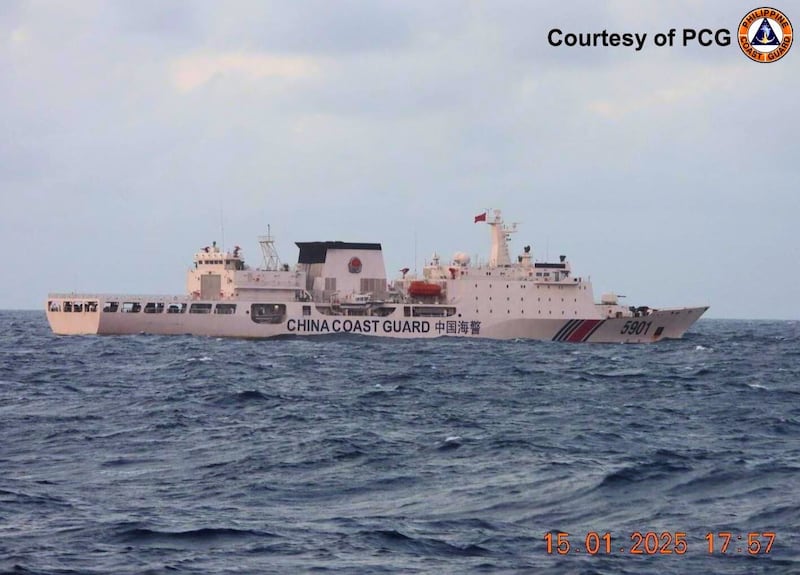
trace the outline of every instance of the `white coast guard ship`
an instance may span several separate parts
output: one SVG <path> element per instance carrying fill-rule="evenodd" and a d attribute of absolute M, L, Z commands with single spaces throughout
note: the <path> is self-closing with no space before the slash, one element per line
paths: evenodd
<path fill-rule="evenodd" d="M 48 321 L 55 334 L 186 334 L 226 337 L 262 338 L 291 335 L 307 336 L 345 333 L 394 338 L 477 337 L 500 339 L 518 338 L 570 342 L 652 342 L 667 338 L 680 338 L 708 307 L 658 309 L 620 305 L 615 294 L 604 294 L 596 304 L 589 279 L 574 275 L 565 255 L 555 262 L 535 261 L 528 245 L 513 262 L 509 256 L 508 242 L 517 225 L 504 225 L 499 209 L 490 217 L 485 212 L 474 219 L 489 225 L 492 241 L 490 258 L 486 265 L 472 265 L 469 256 L 459 252 L 446 264 L 435 254 L 420 277 L 409 276 L 405 268 L 401 278 L 388 284 L 380 243 L 300 242 L 298 264 L 292 268 L 279 260 L 271 234 L 259 238 L 265 260 L 262 268 L 254 269 L 245 264 L 240 247 L 226 253 L 214 244 L 197 252 L 187 276 L 187 294 L 170 296 L 71 294 L 49 294 L 46 307 Z"/>

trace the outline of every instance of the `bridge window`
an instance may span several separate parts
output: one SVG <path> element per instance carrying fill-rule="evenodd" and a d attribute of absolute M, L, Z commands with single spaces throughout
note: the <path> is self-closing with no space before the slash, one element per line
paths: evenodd
<path fill-rule="evenodd" d="M 276 324 L 281 323 L 284 321 L 286 314 L 286 304 L 255 303 L 251 305 L 251 320 L 256 323 L 263 324 Z"/>
<path fill-rule="evenodd" d="M 222 303 L 216 305 L 215 312 L 217 314 L 226 315 L 230 315 L 235 314 L 236 308 L 236 304 Z"/>
<path fill-rule="evenodd" d="M 137 302 L 123 302 L 121 311 L 124 313 L 139 313 L 141 310 L 141 303 Z"/>
<path fill-rule="evenodd" d="M 144 313 L 163 313 L 165 305 L 163 302 L 148 302 L 144 308 Z"/>
<path fill-rule="evenodd" d="M 212 308 L 212 304 L 208 303 L 192 303 L 189 309 L 189 314 L 207 314 L 211 313 Z"/>
<path fill-rule="evenodd" d="M 412 311 L 413 317 L 448 317 L 454 315 L 457 309 L 453 307 L 429 306 L 415 306 Z"/>
<path fill-rule="evenodd" d="M 187 308 L 187 303 L 176 304 L 178 303 L 168 304 L 167 313 L 185 313 Z"/>

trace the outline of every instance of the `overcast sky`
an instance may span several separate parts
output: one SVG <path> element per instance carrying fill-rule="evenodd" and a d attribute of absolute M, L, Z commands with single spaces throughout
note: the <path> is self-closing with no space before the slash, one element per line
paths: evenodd
<path fill-rule="evenodd" d="M 489 229 L 472 218 L 490 206 L 521 224 L 512 244 L 512 258 L 530 243 L 537 258 L 567 254 L 576 274 L 592 277 L 597 297 L 608 290 L 626 295 L 628 304 L 656 307 L 711 304 L 710 317 L 800 319 L 800 193 L 797 102 L 800 97 L 800 46 L 777 63 L 758 64 L 743 56 L 733 36 L 730 46 L 656 48 L 651 35 L 674 28 L 728 28 L 734 35 L 740 19 L 757 5 L 750 1 L 604 2 L 418 1 L 163 2 L 18 2 L 0 1 L 0 236 L 5 256 L 0 284 L 0 308 L 43 308 L 48 291 L 181 293 L 193 253 L 214 239 L 240 245 L 252 265 L 261 261 L 256 237 L 270 224 L 283 260 L 293 264 L 298 256 L 294 241 L 336 240 L 382 242 L 389 276 L 437 251 L 448 259 L 456 250 L 488 257 Z M 572 32 L 648 33 L 647 45 L 640 52 L 628 47 L 551 47 L 546 36 L 553 27 Z M 784 2 L 787 16 L 800 26 L 800 7 Z"/>

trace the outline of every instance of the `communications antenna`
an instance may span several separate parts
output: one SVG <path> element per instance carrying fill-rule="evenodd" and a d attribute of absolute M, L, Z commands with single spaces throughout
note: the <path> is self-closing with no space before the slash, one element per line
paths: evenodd
<path fill-rule="evenodd" d="M 259 241 L 264 259 L 264 269 L 267 271 L 279 271 L 281 264 L 279 256 L 274 244 L 274 239 L 271 235 L 271 229 L 269 224 L 267 235 L 259 236 Z"/>

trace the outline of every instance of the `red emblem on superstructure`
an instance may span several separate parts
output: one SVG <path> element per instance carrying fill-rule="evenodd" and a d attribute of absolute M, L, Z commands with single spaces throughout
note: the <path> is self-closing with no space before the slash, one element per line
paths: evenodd
<path fill-rule="evenodd" d="M 350 273 L 360 273 L 362 269 L 362 264 L 361 260 L 357 257 L 352 257 L 348 263 L 348 269 Z"/>

